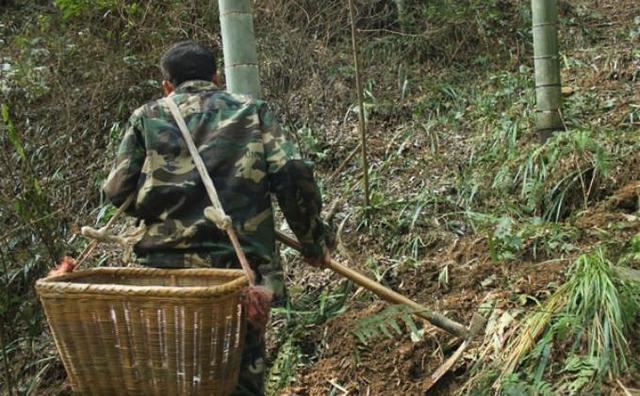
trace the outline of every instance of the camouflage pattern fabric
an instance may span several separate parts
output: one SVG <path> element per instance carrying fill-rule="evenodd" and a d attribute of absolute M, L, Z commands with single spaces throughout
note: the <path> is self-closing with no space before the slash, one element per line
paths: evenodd
<path fill-rule="evenodd" d="M 295 144 L 280 127 L 264 102 L 218 89 L 213 83 L 204 81 L 188 81 L 178 86 L 173 98 L 185 120 L 216 188 L 225 211 L 231 217 L 242 246 L 260 281 L 273 289 L 277 297 L 282 287 L 282 274 L 275 247 L 274 218 L 270 194 L 275 195 L 290 227 L 304 247 L 303 256 L 320 257 L 324 247 L 324 226 L 320 219 L 321 199 L 310 165 L 302 160 Z M 136 199 L 127 212 L 146 223 L 146 233 L 133 249 L 144 265 L 160 267 L 217 266 L 226 267 L 239 267 L 232 247 L 225 234 L 202 214 L 210 203 L 204 187 L 179 130 L 168 108 L 158 101 L 153 101 L 135 110 L 130 119 L 118 151 L 115 165 L 103 187 L 107 197 L 116 205 L 121 205 L 131 193 L 136 193 Z"/>

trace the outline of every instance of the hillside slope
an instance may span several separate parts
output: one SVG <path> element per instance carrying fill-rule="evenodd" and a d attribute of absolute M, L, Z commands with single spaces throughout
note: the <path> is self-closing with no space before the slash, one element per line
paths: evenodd
<path fill-rule="evenodd" d="M 514 0 L 408 1 L 402 14 L 396 1 L 358 0 L 358 24 L 365 79 L 365 108 L 369 129 L 371 207 L 364 209 L 358 157 L 334 173 L 359 142 L 347 5 L 336 0 L 326 2 L 262 0 L 254 3 L 264 92 L 285 125 L 297 137 L 306 157 L 313 159 L 337 236 L 336 258 L 425 305 L 466 324 L 478 310 L 489 317 L 488 329 L 430 392 L 437 394 L 583 394 L 588 392 L 620 394 L 640 389 L 637 284 L 623 280 L 616 267 L 640 268 L 639 220 L 640 178 L 637 174 L 640 124 L 640 6 L 635 0 L 560 1 L 562 73 L 566 94 L 562 111 L 568 129 L 541 145 L 532 126 L 534 102 L 529 3 Z M 210 1 L 179 2 L 110 0 L 93 4 L 81 0 L 37 1 L 0 5 L 2 122 L 0 126 L 0 222 L 3 230 L 0 251 L 3 291 L 0 303 L 3 393 L 64 394 L 70 391 L 31 285 L 63 254 L 77 255 L 87 241 L 74 235 L 81 224 L 103 224 L 113 212 L 97 189 L 108 171 L 127 116 L 140 104 L 160 95 L 157 61 L 164 47 L 186 37 L 218 45 L 217 11 Z M 282 250 L 291 302 L 274 310 L 269 343 L 271 394 L 422 394 L 427 387 L 430 375 L 458 345 L 451 337 L 418 320 L 411 319 L 329 272 L 307 268 L 291 250 Z M 119 250 L 104 245 L 94 265 L 119 265 Z M 581 285 L 596 285 L 598 280 L 609 286 L 584 295 L 571 294 Z M 530 334 L 533 344 L 524 349 L 519 334 Z M 528 318 L 533 318 L 542 326 L 534 333 Z M 610 344 L 599 335 L 620 337 Z M 506 373 L 507 362 L 514 362 L 516 368 Z"/>

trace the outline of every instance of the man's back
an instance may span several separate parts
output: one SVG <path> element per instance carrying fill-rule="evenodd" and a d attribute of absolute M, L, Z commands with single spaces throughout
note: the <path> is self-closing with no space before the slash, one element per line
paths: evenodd
<path fill-rule="evenodd" d="M 270 192 L 275 192 L 294 231 L 304 231 L 315 242 L 321 239 L 322 225 L 314 221 L 320 209 L 320 201 L 311 173 L 300 159 L 296 148 L 286 137 L 267 111 L 264 103 L 217 89 L 214 84 L 204 81 L 188 81 L 178 87 L 172 98 L 177 103 L 216 187 L 225 211 L 231 216 L 245 253 L 255 266 L 274 264 L 275 237 Z M 204 210 L 210 203 L 199 175 L 169 109 L 160 101 L 154 101 L 136 110 L 133 114 L 118 154 L 118 161 L 105 186 L 105 192 L 115 204 L 122 202 L 131 193 L 136 193 L 135 207 L 128 212 L 145 221 L 147 231 L 135 248 L 137 254 L 150 266 L 232 265 L 236 262 L 233 250 L 223 232 L 203 216 Z M 301 195 L 307 195 L 299 208 L 295 206 Z"/>
<path fill-rule="evenodd" d="M 243 250 L 253 267 L 257 281 L 271 289 L 276 300 L 283 296 L 284 285 L 275 245 L 275 233 L 270 194 L 274 194 L 290 227 L 302 245 L 302 253 L 308 263 L 319 267 L 330 259 L 324 243 L 324 227 L 320 219 L 321 199 L 311 169 L 300 157 L 296 147 L 284 134 L 263 103 L 243 96 L 232 95 L 216 88 L 217 72 L 215 56 L 211 50 L 191 41 L 184 41 L 175 44 L 164 53 L 160 61 L 163 91 L 177 104 L 215 186 L 224 209 L 231 218 Z M 144 221 L 146 228 L 143 238 L 134 248 L 139 261 L 146 265 L 165 267 L 200 266 L 225 267 L 239 267 L 230 240 L 203 214 L 210 205 L 208 196 L 178 127 L 165 101 L 152 102 L 136 110 L 131 117 L 118 151 L 115 165 L 104 186 L 105 193 L 114 204 L 120 207 L 132 194 L 137 198 L 127 212 Z M 262 330 L 249 324 L 246 328 L 239 381 L 234 394 L 260 395 L 264 393 L 265 345 Z"/>

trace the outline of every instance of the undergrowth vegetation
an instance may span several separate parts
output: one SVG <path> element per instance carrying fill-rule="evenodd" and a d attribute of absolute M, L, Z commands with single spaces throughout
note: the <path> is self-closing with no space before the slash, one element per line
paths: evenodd
<path fill-rule="evenodd" d="M 479 376 L 471 380 L 473 393 L 484 394 L 492 387 L 508 394 L 582 394 L 601 391 L 602 384 L 625 373 L 634 365 L 630 342 L 636 336 L 634 327 L 640 307 L 639 284 L 624 279 L 617 275 L 604 247 L 597 247 L 592 252 L 580 255 L 568 270 L 569 278 L 544 303 L 540 303 L 515 329 L 516 336 L 499 353 L 498 358 L 486 368 L 475 367 Z"/>
<path fill-rule="evenodd" d="M 337 256 L 378 281 L 448 310 L 461 321 L 470 319 L 469 306 L 488 299 L 496 303 L 484 340 L 473 352 L 474 359 L 458 366 L 456 374 L 465 370 L 470 381 L 441 390 L 477 394 L 567 394 L 602 393 L 637 371 L 638 284 L 620 276 L 619 268 L 640 268 L 637 228 L 639 203 L 636 189 L 626 202 L 614 205 L 619 190 L 638 179 L 640 49 L 632 43 L 640 37 L 639 7 L 632 1 L 560 2 L 564 102 L 562 111 L 566 129 L 541 144 L 532 126 L 535 106 L 529 3 L 509 0 L 356 1 L 365 85 L 364 110 L 369 126 L 371 205 L 363 208 L 362 169 L 356 158 L 334 172 L 358 144 L 356 100 L 347 7 L 342 1 L 265 0 L 253 2 L 264 94 L 278 112 L 284 127 L 296 135 L 304 154 L 314 161 L 327 204 L 336 201 Z M 86 240 L 75 236 L 79 225 L 105 222 L 112 210 L 99 193 L 127 117 L 135 107 L 160 95 L 157 59 L 169 43 L 188 38 L 219 46 L 217 1 L 36 0 L 8 6 L 0 18 L 0 91 L 3 111 L 0 126 L 0 284 L 1 393 L 14 395 L 64 392 L 64 375 L 32 286 L 62 255 L 79 253 Z M 289 251 L 282 252 L 290 281 L 290 298 L 284 307 L 274 308 L 268 391 L 275 396 L 303 382 L 334 345 L 350 339 L 331 375 L 356 378 L 353 386 L 369 384 L 350 370 L 382 359 L 394 366 L 398 355 L 381 349 L 377 340 L 385 339 L 413 347 L 432 341 L 437 352 L 444 343 L 403 308 L 394 306 L 354 318 L 342 335 L 325 332 L 347 313 L 370 305 L 373 297 L 326 273 L 311 275 Z M 535 272 L 554 272 L 535 292 L 521 284 Z M 117 253 L 106 248 L 95 264 L 118 264 Z M 318 377 L 317 389 L 337 393 L 333 378 Z M 427 374 L 401 374 L 398 378 L 418 385 Z M 478 279 L 465 283 L 467 274 L 478 270 Z M 446 297 L 462 295 L 448 306 Z"/>

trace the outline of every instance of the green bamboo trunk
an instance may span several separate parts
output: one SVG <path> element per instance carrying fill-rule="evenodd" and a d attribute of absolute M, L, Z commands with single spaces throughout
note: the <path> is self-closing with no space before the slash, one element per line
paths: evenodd
<path fill-rule="evenodd" d="M 536 128 L 543 139 L 547 138 L 555 131 L 564 129 L 561 113 L 561 91 L 560 68 L 558 45 L 558 20 L 556 0 L 532 0 L 533 37 L 534 47 L 534 63 L 537 107 L 536 118 Z"/>
<path fill-rule="evenodd" d="M 260 94 L 260 85 L 258 68 L 256 44 L 254 30 L 251 4 L 251 0 L 219 0 L 220 19 L 227 88 L 230 92 L 248 95 L 258 98 Z"/>
<path fill-rule="evenodd" d="M 409 22 L 407 8 L 405 1 L 407 0 L 394 0 L 396 7 L 398 15 L 398 20 L 400 27 L 402 31 L 408 31 L 409 29 Z"/>

